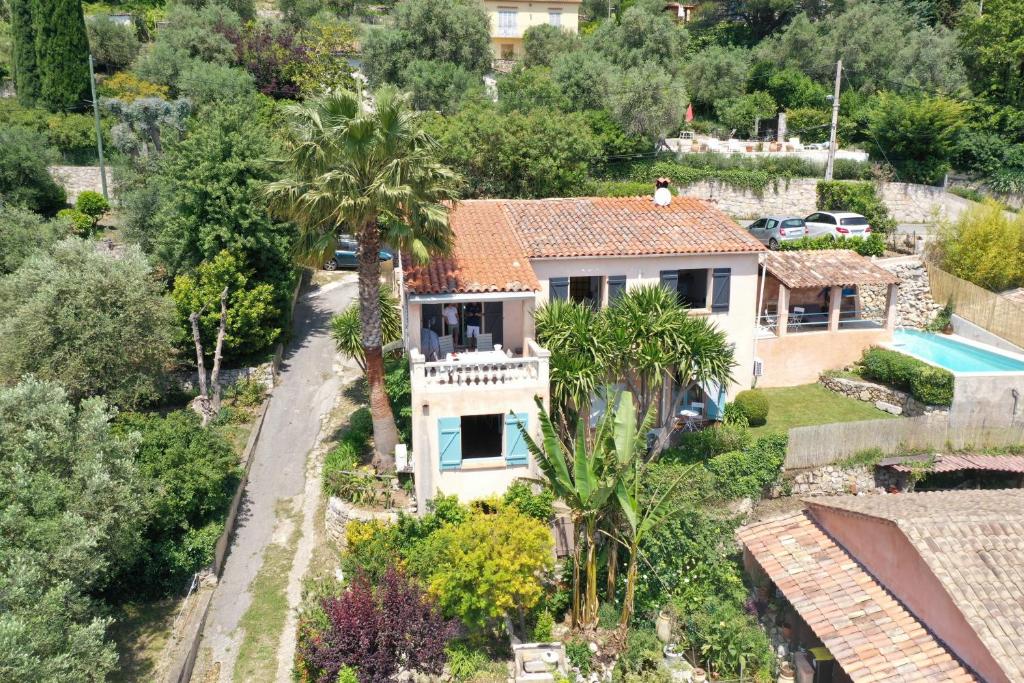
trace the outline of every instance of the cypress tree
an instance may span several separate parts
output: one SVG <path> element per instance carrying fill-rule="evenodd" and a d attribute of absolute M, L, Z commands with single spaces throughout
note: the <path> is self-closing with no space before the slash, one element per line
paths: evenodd
<path fill-rule="evenodd" d="M 89 75 L 88 64 L 89 46 L 83 12 L 80 0 L 32 0 L 36 47 L 36 56 L 39 73 L 39 102 L 52 111 L 70 111 L 86 108 L 89 97 Z"/>
<path fill-rule="evenodd" d="M 36 56 L 35 32 L 33 18 L 33 0 L 9 0 L 13 46 L 12 55 L 13 59 L 15 83 L 18 101 L 24 106 L 32 106 L 39 96 L 40 84 Z"/>

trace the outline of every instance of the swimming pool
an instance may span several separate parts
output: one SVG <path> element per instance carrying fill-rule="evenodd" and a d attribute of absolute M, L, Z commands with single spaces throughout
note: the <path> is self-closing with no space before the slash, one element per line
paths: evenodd
<path fill-rule="evenodd" d="M 1024 372 L 1024 360 L 961 341 L 955 337 L 913 330 L 901 330 L 895 330 L 891 347 L 925 361 L 957 373 Z"/>

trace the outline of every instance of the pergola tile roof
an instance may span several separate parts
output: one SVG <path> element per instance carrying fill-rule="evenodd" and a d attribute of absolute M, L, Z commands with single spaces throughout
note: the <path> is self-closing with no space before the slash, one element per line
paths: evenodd
<path fill-rule="evenodd" d="M 920 681 L 976 681 L 975 676 L 900 603 L 818 525 L 806 510 L 785 516 L 749 525 L 738 530 L 737 536 L 779 589 L 830 651 L 854 682 L 881 681 L 915 682 Z"/>
<path fill-rule="evenodd" d="M 799 251 L 777 251 L 769 253 L 766 266 L 769 273 L 775 277 L 785 286 L 791 289 L 855 285 L 880 285 L 897 284 L 901 281 L 896 275 L 875 264 L 869 259 L 849 250 L 803 250 Z"/>
<path fill-rule="evenodd" d="M 890 521 L 904 533 L 1010 680 L 1024 681 L 1024 489 L 948 491 L 878 496 L 846 496 L 814 499 L 813 505 L 821 505 Z"/>
<path fill-rule="evenodd" d="M 1024 474 L 1024 456 L 981 455 L 967 454 L 942 454 L 934 457 L 934 462 L 926 469 L 930 473 L 938 473 L 968 470 L 980 470 Z M 895 457 L 881 460 L 877 465 L 902 472 L 909 472 L 914 470 L 913 462 L 928 462 L 933 456 L 923 456 Z"/>

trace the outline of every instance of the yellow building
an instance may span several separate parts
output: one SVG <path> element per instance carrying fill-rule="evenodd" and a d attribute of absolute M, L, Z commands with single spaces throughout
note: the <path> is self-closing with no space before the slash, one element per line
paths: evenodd
<path fill-rule="evenodd" d="M 532 27 L 547 24 L 560 27 L 569 32 L 578 33 L 580 0 L 548 0 L 536 1 L 514 0 L 484 0 L 483 4 L 489 16 L 492 46 L 495 59 L 506 60 L 514 60 L 522 58 L 523 54 L 522 38 L 525 31 Z"/>

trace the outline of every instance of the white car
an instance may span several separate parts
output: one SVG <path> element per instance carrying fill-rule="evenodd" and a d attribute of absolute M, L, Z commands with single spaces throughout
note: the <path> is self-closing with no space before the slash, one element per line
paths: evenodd
<path fill-rule="evenodd" d="M 866 237 L 870 235 L 872 229 L 867 219 L 862 215 L 850 212 L 815 212 L 804 219 L 808 236 L 813 238 L 827 236 L 835 238 L 852 237 Z"/>

